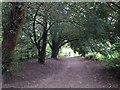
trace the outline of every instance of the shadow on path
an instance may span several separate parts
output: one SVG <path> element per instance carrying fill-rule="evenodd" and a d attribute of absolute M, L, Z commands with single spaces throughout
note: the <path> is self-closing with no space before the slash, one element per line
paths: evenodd
<path fill-rule="evenodd" d="M 59 58 L 59 60 L 54 60 L 50 59 L 46 60 L 46 61 L 45 65 L 38 64 L 36 61 L 36 60 L 24 63 L 22 69 L 19 71 L 14 73 L 14 81 L 9 84 L 4 84 L 3 87 L 17 87 L 34 88 L 118 88 L 118 80 L 114 77 L 113 73 L 112 73 L 108 70 L 103 62 L 86 60 L 82 57 L 69 57 L 65 58 Z"/>

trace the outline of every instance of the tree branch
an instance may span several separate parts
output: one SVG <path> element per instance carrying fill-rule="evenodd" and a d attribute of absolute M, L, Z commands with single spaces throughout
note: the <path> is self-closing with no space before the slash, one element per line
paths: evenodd
<path fill-rule="evenodd" d="M 42 38 L 42 37 L 38 40 L 37 45 L 37 46 L 40 51 L 41 45 L 40 47 L 40 42 Z"/>
<path fill-rule="evenodd" d="M 59 47 L 59 48 L 67 43 L 78 40 L 80 39 L 71 39 L 73 40 L 69 40 L 60 44 Z"/>
<path fill-rule="evenodd" d="M 35 21 L 43 27 L 45 27 L 44 24 L 37 20 Z"/>
<path fill-rule="evenodd" d="M 113 2 L 110 2 L 119 9 L 120 9 L 120 6 L 119 6 Z"/>
<path fill-rule="evenodd" d="M 51 30 L 50 29 L 56 22 L 55 21 L 48 27 L 47 31 Z"/>
<path fill-rule="evenodd" d="M 37 41 L 35 29 L 35 24 L 36 18 L 38 14 L 38 12 L 40 8 L 39 5 L 36 11 L 35 15 L 33 19 L 33 30 L 34 40 L 37 48 Z"/>
<path fill-rule="evenodd" d="M 115 9 L 109 4 L 111 3 L 107 2 L 108 6 L 114 11 L 120 14 L 120 12 L 117 12 L 119 11 Z"/>
<path fill-rule="evenodd" d="M 40 49 L 41 48 L 40 43 L 43 37 L 43 33 L 42 35 L 38 41 L 37 42 L 37 47 Z"/>
<path fill-rule="evenodd" d="M 47 41 L 51 49 L 53 48 L 53 47 L 49 41 Z"/>
<path fill-rule="evenodd" d="M 34 40 L 37 48 L 38 50 L 37 41 L 35 29 L 35 26 L 36 18 L 38 14 L 38 12 L 40 8 L 40 6 L 44 3 L 41 3 L 38 7 L 36 11 L 35 15 L 33 19 L 33 30 Z"/>
<path fill-rule="evenodd" d="M 59 44 L 65 41 L 67 39 L 62 38 L 59 42 Z"/>
<path fill-rule="evenodd" d="M 47 31 L 49 31 L 52 26 L 56 23 L 67 22 L 73 22 L 71 21 L 66 21 L 62 20 L 64 21 L 55 21 L 48 27 Z M 79 23 L 79 25 L 80 25 L 80 24 Z"/>

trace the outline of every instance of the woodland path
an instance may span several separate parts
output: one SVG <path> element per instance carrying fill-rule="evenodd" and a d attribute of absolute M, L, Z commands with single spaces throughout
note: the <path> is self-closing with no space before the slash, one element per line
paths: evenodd
<path fill-rule="evenodd" d="M 36 61 L 36 60 L 24 63 L 22 69 L 14 73 L 14 79 L 8 84 L 3 84 L 3 87 L 10 87 L 34 88 L 118 88 L 118 81 L 113 74 L 108 70 L 103 62 L 97 61 L 86 60 L 82 57 L 66 57 L 64 58 L 60 58 L 57 60 L 47 59 L 45 65 L 38 64 Z"/>

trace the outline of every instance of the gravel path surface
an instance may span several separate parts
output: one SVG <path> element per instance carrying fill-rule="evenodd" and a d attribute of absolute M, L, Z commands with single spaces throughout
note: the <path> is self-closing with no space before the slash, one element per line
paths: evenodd
<path fill-rule="evenodd" d="M 37 60 L 27 62 L 23 64 L 23 68 L 19 71 L 14 73 L 14 79 L 8 84 L 3 84 L 3 87 L 10 87 L 34 88 L 117 88 L 118 86 L 118 81 L 114 76 L 113 74 L 109 72 L 106 68 L 104 63 L 97 61 L 92 61 L 83 59 L 85 58 L 79 57 L 69 57 L 67 58 L 61 58 L 58 60 L 54 60 L 50 59 L 46 60 L 46 61 L 45 65 L 38 64 L 36 61 Z"/>

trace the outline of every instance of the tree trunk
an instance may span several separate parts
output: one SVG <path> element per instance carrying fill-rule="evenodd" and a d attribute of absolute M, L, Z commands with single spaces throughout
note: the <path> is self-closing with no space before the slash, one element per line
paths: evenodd
<path fill-rule="evenodd" d="M 59 48 L 58 47 L 54 47 L 52 50 L 52 53 L 51 58 L 56 59 L 57 59 L 58 54 L 59 52 Z"/>
<path fill-rule="evenodd" d="M 27 59 L 30 59 L 29 51 L 27 49 Z"/>
<path fill-rule="evenodd" d="M 45 29 L 43 33 L 42 45 L 41 49 L 38 54 L 38 63 L 44 64 L 45 62 L 46 51 L 47 39 L 47 31 Z"/>
<path fill-rule="evenodd" d="M 52 53 L 51 58 L 57 59 L 57 58 L 59 51 L 59 41 L 57 41 L 53 39 L 52 42 L 52 46 L 51 47 Z"/>
<path fill-rule="evenodd" d="M 51 58 L 57 59 L 57 58 L 59 51 L 60 48 L 67 43 L 77 40 L 78 40 L 80 39 L 75 39 L 69 40 L 65 42 L 65 40 L 62 40 L 62 43 L 60 39 L 54 39 L 53 37 L 52 42 L 52 44 L 49 44 L 51 48 L 52 52 Z"/>
<path fill-rule="evenodd" d="M 2 68 L 3 66 L 2 71 L 2 73 L 5 74 L 11 73 L 11 68 L 13 64 L 12 55 L 14 50 L 19 36 L 23 26 L 26 13 L 27 7 L 28 4 L 26 3 L 15 2 L 10 4 L 12 5 L 9 14 L 8 12 L 8 16 L 7 20 L 9 21 L 3 21 L 3 23 L 2 24 L 4 33 L 3 34 L 2 50 L 3 59 L 2 57 L 2 66 L 3 64 Z"/>

